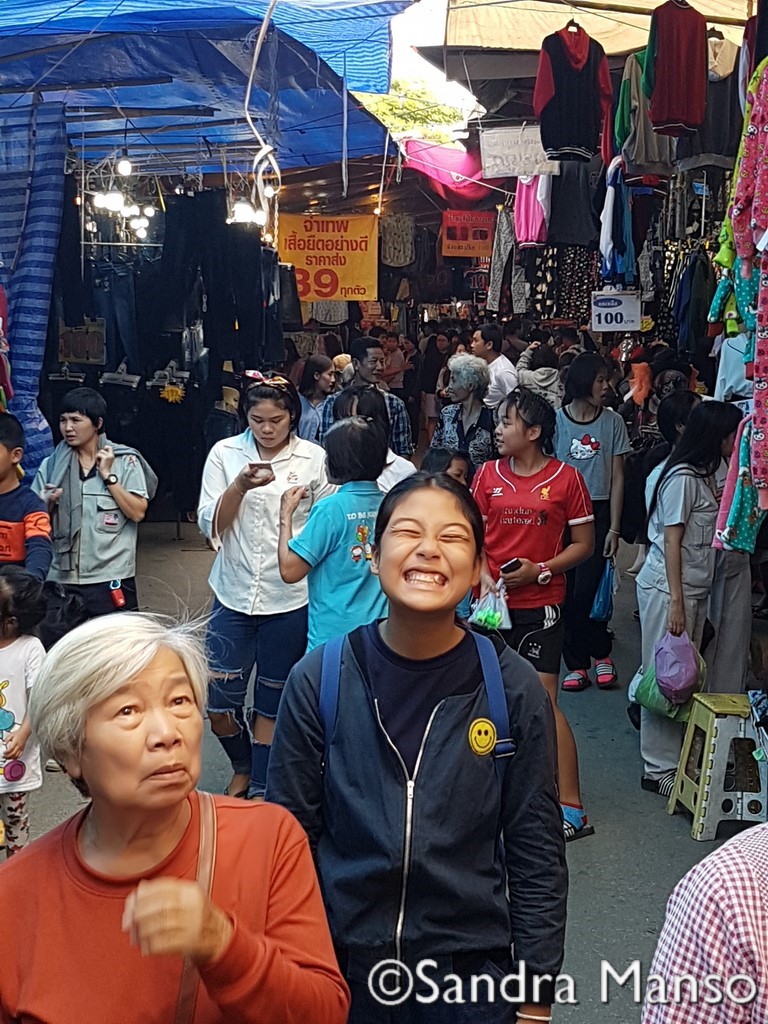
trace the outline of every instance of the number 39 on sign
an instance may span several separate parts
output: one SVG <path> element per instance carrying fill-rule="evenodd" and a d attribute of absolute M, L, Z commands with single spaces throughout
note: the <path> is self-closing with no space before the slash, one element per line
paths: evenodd
<path fill-rule="evenodd" d="M 641 305 L 639 292 L 635 291 L 615 292 L 592 292 L 592 303 L 591 329 L 596 332 L 624 331 L 626 332 L 639 331 L 641 326 Z"/>
<path fill-rule="evenodd" d="M 321 299 L 334 299 L 338 296 L 340 283 L 338 275 L 334 270 L 327 268 L 310 271 L 302 267 L 297 267 L 295 272 L 298 292 L 300 300 L 306 300 L 311 293 Z"/>

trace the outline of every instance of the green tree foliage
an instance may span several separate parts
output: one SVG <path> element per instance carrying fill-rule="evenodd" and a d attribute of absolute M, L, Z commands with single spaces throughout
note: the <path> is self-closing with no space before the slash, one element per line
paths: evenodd
<path fill-rule="evenodd" d="M 452 128 L 464 124 L 465 119 L 461 109 L 444 104 L 424 83 L 393 81 L 391 91 L 385 95 L 355 93 L 356 98 L 395 135 L 418 132 L 424 138 L 438 142 L 450 141 Z"/>

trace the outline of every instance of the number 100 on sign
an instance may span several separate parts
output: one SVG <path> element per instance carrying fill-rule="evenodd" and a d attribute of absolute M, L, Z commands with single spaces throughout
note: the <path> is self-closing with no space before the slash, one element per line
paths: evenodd
<path fill-rule="evenodd" d="M 639 331 L 641 326 L 641 306 L 639 292 L 606 293 L 596 292 L 592 294 L 592 305 L 591 330 L 598 332 L 623 331 Z"/>

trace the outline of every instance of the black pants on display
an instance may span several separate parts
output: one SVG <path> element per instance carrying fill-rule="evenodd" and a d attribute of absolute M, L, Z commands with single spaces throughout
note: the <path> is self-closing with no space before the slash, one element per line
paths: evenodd
<path fill-rule="evenodd" d="M 610 501 L 594 501 L 593 506 L 595 521 L 595 546 L 592 557 L 567 573 L 567 590 L 564 608 L 565 634 L 563 657 L 568 670 L 588 669 L 593 658 L 597 660 L 608 657 L 612 650 L 612 640 L 608 633 L 608 623 L 593 621 L 590 616 L 595 597 L 605 566 L 604 547 L 610 525 Z"/>

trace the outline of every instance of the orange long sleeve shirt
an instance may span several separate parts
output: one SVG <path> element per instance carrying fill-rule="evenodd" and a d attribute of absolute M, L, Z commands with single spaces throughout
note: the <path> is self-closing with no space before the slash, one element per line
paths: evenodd
<path fill-rule="evenodd" d="M 78 854 L 77 835 L 87 809 L 32 844 L 0 868 L 0 905 L 4 922 L 0 931 L 0 1022 L 10 1024 L 173 1024 L 182 968 L 181 957 L 143 956 L 120 928 L 125 899 L 140 880 L 106 877 L 89 869 Z M 203 966 L 193 1024 L 345 1024 L 350 998 L 335 959 L 320 892 L 306 836 L 296 820 L 281 807 L 216 797 L 218 836 L 212 901 L 232 917 L 235 932 L 224 954 Z M 195 878 L 199 833 L 198 798 L 191 794 L 192 821 L 174 852 L 145 877 Z"/>

